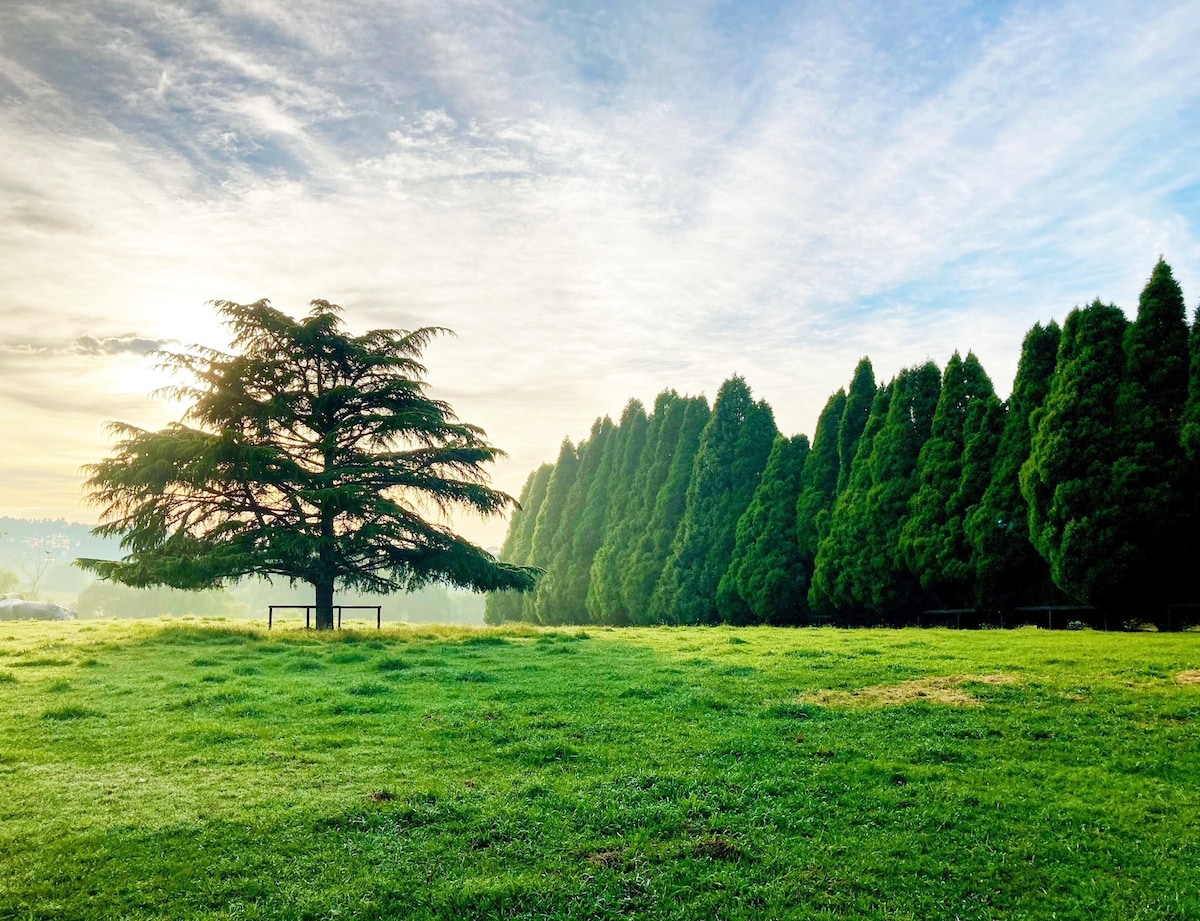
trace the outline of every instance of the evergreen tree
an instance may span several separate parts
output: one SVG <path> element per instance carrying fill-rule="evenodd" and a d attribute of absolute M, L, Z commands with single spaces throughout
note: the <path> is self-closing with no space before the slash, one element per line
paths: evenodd
<path fill-rule="evenodd" d="M 1124 370 L 1124 338 L 1128 323 L 1119 308 L 1096 301 L 1087 308 L 1073 310 L 1064 323 L 1056 367 L 1045 403 L 1032 415 L 1034 430 L 1030 456 L 1021 471 L 1021 487 L 1029 507 L 1029 524 L 1032 543 L 1048 562 L 1056 585 L 1070 596 L 1086 604 L 1111 607 L 1130 573 L 1129 560 L 1118 553 L 1121 543 L 1121 512 L 1113 503 L 1113 465 L 1120 452 L 1117 405 Z"/>
<path fill-rule="evenodd" d="M 848 485 L 857 453 L 860 440 L 872 410 L 877 389 L 870 358 L 863 357 L 856 367 L 848 393 L 843 416 L 838 433 L 838 443 L 839 469 L 837 485 L 838 493 Z"/>
<path fill-rule="evenodd" d="M 1181 592 L 1188 560 L 1180 552 L 1186 536 L 1184 461 L 1180 443 L 1181 424 L 1187 397 L 1189 371 L 1188 332 L 1183 294 L 1168 265 L 1160 258 L 1140 297 L 1137 319 L 1127 328 L 1124 339 L 1125 373 L 1118 407 L 1121 453 L 1114 463 L 1112 501 L 1120 513 L 1118 556 L 1127 561 L 1126 599 L 1157 616 Z"/>
<path fill-rule="evenodd" d="M 575 574 L 584 564 L 582 557 L 592 543 L 593 537 L 586 511 L 590 498 L 606 487 L 604 476 L 612 467 L 611 453 L 615 427 L 611 419 L 606 416 L 594 422 L 588 439 L 580 446 L 578 471 L 564 507 L 562 521 L 545 575 L 540 580 L 535 599 L 535 613 L 540 624 L 586 623 L 586 581 L 583 594 L 577 594 L 578 579 Z M 592 560 L 589 554 L 583 572 L 589 572 Z"/>
<path fill-rule="evenodd" d="M 799 552 L 795 509 L 800 490 L 802 472 L 810 455 L 810 446 L 806 436 L 798 435 L 791 438 L 777 437 L 749 506 L 738 522 L 731 563 L 719 582 L 717 593 L 717 609 L 721 620 L 736 624 L 761 623 L 780 624 L 801 624 L 807 613 L 808 573 Z"/>
<path fill-rule="evenodd" d="M 1189 336 L 1189 354 L 1190 358 L 1188 394 L 1183 416 L 1181 431 L 1181 442 L 1187 464 L 1193 470 L 1200 465 L 1200 308 L 1197 308 Z"/>
<path fill-rule="evenodd" d="M 102 509 L 96 537 L 119 537 L 127 556 L 121 560 L 79 559 L 76 564 L 106 579 L 137 587 L 161 585 L 191 590 L 215 587 L 251 574 L 309 583 L 314 591 L 316 628 L 334 628 L 334 592 L 338 587 L 378 593 L 412 590 L 436 581 L 479 591 L 533 588 L 535 573 L 503 563 L 419 511 L 424 507 L 475 512 L 485 517 L 500 514 L 515 500 L 487 486 L 486 465 L 502 453 L 486 441 L 481 428 L 458 421 L 449 404 L 428 396 L 421 351 L 443 329 L 376 329 L 354 337 L 342 328 L 339 306 L 314 299 L 307 317 L 297 320 L 260 301 L 251 304 L 215 303 L 232 334 L 232 353 L 200 348 L 165 356 L 165 364 L 190 378 L 170 393 L 190 405 L 182 420 L 154 433 L 118 422 L 109 426 L 120 438 L 115 455 L 87 468 L 89 500 Z"/>
<path fill-rule="evenodd" d="M 625 595 L 625 579 L 641 541 L 648 532 L 657 494 L 666 478 L 687 405 L 674 390 L 667 390 L 659 394 L 645 430 L 644 446 L 639 455 L 625 505 L 619 510 L 614 509 L 614 519 L 606 529 L 604 539 L 594 561 L 587 601 L 590 620 L 600 623 L 623 624 L 632 623 L 632 616 Z"/>
<path fill-rule="evenodd" d="M 810 453 L 802 469 L 796 512 L 796 542 L 802 569 L 806 600 L 801 610 L 808 612 L 807 593 L 812 582 L 819 542 L 828 533 L 830 517 L 836 497 L 840 466 L 839 453 L 839 435 L 847 401 L 846 391 L 839 390 L 829 398 L 818 420 Z"/>
<path fill-rule="evenodd" d="M 763 401 L 755 402 L 743 378 L 736 376 L 723 383 L 714 404 L 712 416 L 702 436 L 686 498 L 686 508 L 652 601 L 653 615 L 662 622 L 689 624 L 717 622 L 715 598 L 718 582 L 729 565 L 735 543 L 737 522 L 748 506 L 763 470 L 777 431 L 771 409 Z"/>
<path fill-rule="evenodd" d="M 607 612 L 601 602 L 605 587 L 619 589 L 619 580 L 612 580 L 611 564 L 615 557 L 615 539 L 636 504 L 636 477 L 647 442 L 649 421 L 642 403 L 634 398 L 626 407 L 616 434 L 617 442 L 614 457 L 615 466 L 607 479 L 607 490 L 604 496 L 589 498 L 589 528 L 597 528 L 584 599 L 588 620 L 592 622 L 626 624 L 629 620 L 618 597 L 615 611 Z M 579 560 L 586 558 L 588 547 L 580 548 Z M 603 510 L 603 521 L 597 521 L 597 514 Z M 602 510 L 598 498 L 605 499 Z"/>
<path fill-rule="evenodd" d="M 907 565 L 936 604 L 954 606 L 969 603 L 973 595 L 973 581 L 963 521 L 969 506 L 978 502 L 987 481 L 973 495 L 975 484 L 964 491 L 963 477 L 968 418 L 977 404 L 996 399 L 992 383 L 973 353 L 969 353 L 965 361 L 955 352 L 946 366 L 929 438 L 921 448 L 917 466 L 918 490 L 912 499 L 910 513 L 900 534 L 901 551 Z M 972 424 L 979 426 L 985 417 L 977 409 Z"/>
<path fill-rule="evenodd" d="M 622 590 L 628 615 L 632 623 L 647 624 L 658 622 L 651 601 L 656 586 L 660 579 L 670 552 L 673 539 L 685 511 L 687 494 L 701 437 L 712 415 L 704 397 L 686 397 L 672 403 L 670 420 L 664 426 L 654 473 L 647 481 L 654 498 L 647 502 L 648 524 L 637 538 L 622 579 Z M 661 485 L 654 491 L 653 486 L 661 473 Z M 671 431 L 677 434 L 673 441 L 670 435 Z M 678 424 L 673 423 L 678 412 Z"/>
<path fill-rule="evenodd" d="M 1037 323 L 1025 336 L 1012 392 L 1003 415 L 1003 428 L 994 450 L 990 479 L 979 503 L 966 517 L 965 530 L 971 546 L 976 604 L 1009 606 L 1050 603 L 1060 599 L 1045 560 L 1038 554 L 1030 539 L 1028 505 L 1021 490 L 1020 471 L 1029 456 L 1032 437 L 1031 418 L 1046 399 L 1055 367 L 1061 334 L 1059 326 L 1052 321 L 1045 327 Z M 973 445 L 969 440 L 967 448 L 982 458 L 993 450 L 989 442 Z M 991 433 L 983 432 L 979 437 L 989 439 Z"/>
<path fill-rule="evenodd" d="M 549 479 L 545 498 L 538 511 L 529 554 L 529 564 L 543 570 L 549 566 L 559 539 L 559 532 L 563 530 L 564 512 L 578 473 L 580 459 L 579 452 L 569 439 L 564 439 Z M 522 597 L 521 621 L 537 622 L 536 599 L 541 586 L 540 579 L 538 588 Z"/>
<path fill-rule="evenodd" d="M 894 616 L 926 601 L 919 584 L 901 558 L 900 535 L 918 486 L 917 463 L 921 449 L 930 434 L 941 385 L 941 374 L 931 361 L 924 365 L 902 371 L 893 383 L 886 419 L 872 440 L 870 455 L 866 459 L 868 488 L 853 498 L 853 504 L 836 504 L 830 534 L 831 565 L 836 576 L 830 597 L 836 607 L 854 609 L 876 616 Z M 837 519 L 840 508 L 843 518 L 840 529 Z M 855 465 L 865 459 L 856 456 Z"/>
<path fill-rule="evenodd" d="M 878 389 L 852 459 L 852 475 L 838 493 L 831 512 L 826 533 L 820 535 L 809 592 L 809 606 L 817 614 L 838 615 L 843 621 L 856 619 L 867 611 L 864 600 L 869 594 L 867 587 L 859 581 L 860 570 L 851 565 L 853 554 L 869 537 L 865 529 L 866 518 L 863 512 L 872 483 L 869 461 L 875 440 L 887 419 L 895 382 L 890 382 Z"/>
<path fill-rule="evenodd" d="M 547 463 L 542 465 L 528 477 L 519 496 L 518 505 L 512 516 L 507 533 L 498 558 L 502 561 L 523 566 L 530 562 L 534 526 L 539 509 L 545 497 L 553 465 Z M 492 624 L 521 620 L 523 594 L 509 591 L 488 593 L 485 603 L 485 623 Z"/>

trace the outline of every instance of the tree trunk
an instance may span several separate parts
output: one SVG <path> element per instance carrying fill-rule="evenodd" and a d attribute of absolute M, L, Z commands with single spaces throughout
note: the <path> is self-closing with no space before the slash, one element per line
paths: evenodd
<path fill-rule="evenodd" d="M 317 630 L 332 630 L 334 626 L 333 600 L 334 594 L 334 582 L 332 578 L 322 579 L 315 584 L 315 598 L 316 610 L 315 625 Z"/>

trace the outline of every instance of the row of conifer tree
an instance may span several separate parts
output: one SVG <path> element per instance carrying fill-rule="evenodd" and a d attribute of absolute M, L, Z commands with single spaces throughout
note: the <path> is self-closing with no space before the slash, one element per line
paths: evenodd
<path fill-rule="evenodd" d="M 618 423 L 599 418 L 583 443 L 564 441 L 557 460 L 532 472 L 524 486 L 500 558 L 545 570 L 534 593 L 496 593 L 487 598 L 487 622 L 646 624 L 747 623 L 795 624 L 831 617 L 840 622 L 901 621 L 922 610 L 1082 604 L 1161 622 L 1168 607 L 1200 601 L 1200 584 L 1191 571 L 1200 542 L 1200 310 L 1189 332 L 1183 294 L 1168 265 L 1160 259 L 1141 295 L 1136 320 L 1100 300 L 1070 313 L 1063 324 L 1036 325 L 1026 334 L 1011 397 L 1001 402 L 975 354 L 954 355 L 942 371 L 929 361 L 878 384 L 869 359 L 860 360 L 848 388 L 830 396 L 812 437 L 779 435 L 771 409 L 736 375 L 721 386 L 714 404 L 668 390 L 659 395 L 650 413 L 632 399 Z"/>

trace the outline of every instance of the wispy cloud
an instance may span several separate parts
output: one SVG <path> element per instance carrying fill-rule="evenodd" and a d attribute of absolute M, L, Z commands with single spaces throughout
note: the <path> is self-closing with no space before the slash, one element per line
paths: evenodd
<path fill-rule="evenodd" d="M 710 393 L 736 370 L 773 404 L 784 429 L 809 431 L 827 394 L 846 381 L 858 356 L 870 353 L 883 376 L 914 362 L 974 347 L 1003 391 L 1027 327 L 1099 294 L 1130 308 L 1156 256 L 1165 253 L 1192 299 L 1200 288 L 1200 57 L 1200 21 L 1186 3 L 963 4 L 952 8 L 723 3 L 579 5 L 483 0 L 414 5 L 226 0 L 213 4 L 81 1 L 69 4 L 14 3 L 0 9 L 0 248 L 0 319 L 7 342 L 73 341 L 79 358 L 139 361 L 136 352 L 166 339 L 225 343 L 206 299 L 259 299 L 299 311 L 314 296 L 342 302 L 352 327 L 448 324 L 461 334 L 430 350 L 432 384 L 512 454 L 500 484 L 515 490 L 530 466 L 553 455 L 564 432 L 581 437 L 593 417 L 665 386 Z M 133 372 L 92 384 L 124 410 L 141 406 Z"/>

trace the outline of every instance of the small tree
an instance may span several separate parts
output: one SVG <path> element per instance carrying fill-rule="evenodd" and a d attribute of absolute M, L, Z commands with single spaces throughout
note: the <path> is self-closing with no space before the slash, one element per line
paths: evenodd
<path fill-rule="evenodd" d="M 169 388 L 168 394 L 192 403 L 183 420 L 154 433 L 120 422 L 110 426 L 120 438 L 113 457 L 87 467 L 89 501 L 103 509 L 95 535 L 119 537 L 128 555 L 120 561 L 81 559 L 79 565 L 107 579 L 133 586 L 163 585 L 187 589 L 211 588 L 249 574 L 276 575 L 315 587 L 317 628 L 332 629 L 334 585 L 374 592 L 406 590 L 437 581 L 477 590 L 531 588 L 534 570 L 499 562 L 431 517 L 461 508 L 485 516 L 501 514 L 514 499 L 488 486 L 483 465 L 502 455 L 477 427 L 459 422 L 448 404 L 427 396 L 420 351 L 442 329 L 372 330 L 358 337 L 344 333 L 337 306 L 318 299 L 305 319 L 294 320 L 262 300 L 248 305 L 214 302 L 232 332 L 233 355 L 197 346 L 190 353 L 166 353 L 163 366 L 193 376 L 196 383 Z"/>

